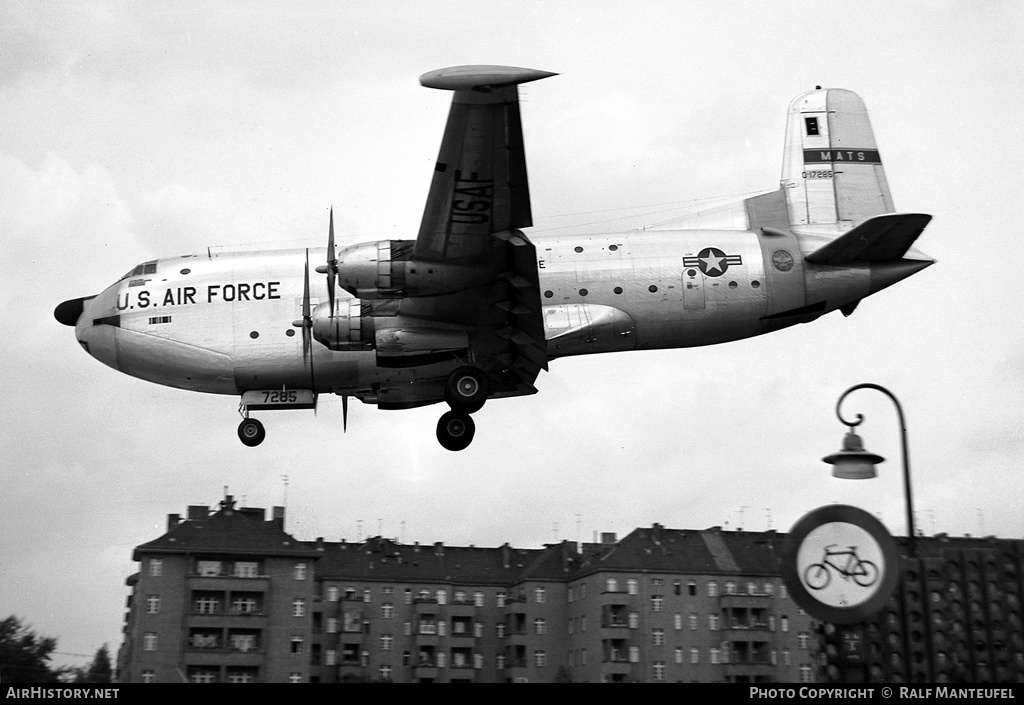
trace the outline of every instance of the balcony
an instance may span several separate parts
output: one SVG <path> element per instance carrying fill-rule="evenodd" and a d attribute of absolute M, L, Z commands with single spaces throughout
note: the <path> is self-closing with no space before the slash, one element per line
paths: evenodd
<path fill-rule="evenodd" d="M 745 632 L 749 633 L 748 638 L 754 638 L 755 636 L 761 639 L 765 639 L 765 634 L 769 632 L 769 626 L 767 622 L 763 622 L 753 621 L 745 623 L 737 621 L 732 621 L 727 624 L 723 621 L 721 628 L 722 631 L 739 632 Z M 742 637 L 742 635 L 729 635 L 734 638 L 738 637 Z"/>
<path fill-rule="evenodd" d="M 196 574 L 190 574 L 187 583 L 187 587 L 192 590 L 211 591 L 230 591 L 263 592 L 269 589 L 270 576 L 243 577 L 229 575 L 207 576 Z"/>
<path fill-rule="evenodd" d="M 720 595 L 720 603 L 723 608 L 758 608 L 767 609 L 772 603 L 773 595 L 765 593 L 755 593 L 751 594 L 724 594 Z"/>

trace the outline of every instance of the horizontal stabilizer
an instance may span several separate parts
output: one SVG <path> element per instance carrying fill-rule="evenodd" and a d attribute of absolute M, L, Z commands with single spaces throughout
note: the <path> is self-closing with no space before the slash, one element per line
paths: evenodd
<path fill-rule="evenodd" d="M 870 218 L 848 232 L 823 246 L 805 257 L 806 261 L 815 264 L 839 266 L 857 262 L 878 262 L 899 259 L 905 254 L 933 217 L 926 214 L 908 213 L 910 214 L 884 214 Z"/>

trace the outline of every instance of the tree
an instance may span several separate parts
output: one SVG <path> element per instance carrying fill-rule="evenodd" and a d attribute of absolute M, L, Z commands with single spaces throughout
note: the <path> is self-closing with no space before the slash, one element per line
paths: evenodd
<path fill-rule="evenodd" d="M 89 667 L 86 676 L 86 682 L 91 683 L 111 683 L 112 679 L 112 669 L 107 644 L 103 644 L 97 651 L 92 662 Z"/>
<path fill-rule="evenodd" d="M 0 683 L 57 683 L 65 669 L 52 669 L 49 665 L 50 656 L 57 646 L 56 638 L 38 636 L 18 618 L 12 615 L 0 622 Z"/>
<path fill-rule="evenodd" d="M 68 674 L 71 683 L 88 683 L 95 684 L 112 682 L 112 670 L 107 643 L 103 644 L 97 651 L 92 662 L 88 668 L 74 668 Z"/>

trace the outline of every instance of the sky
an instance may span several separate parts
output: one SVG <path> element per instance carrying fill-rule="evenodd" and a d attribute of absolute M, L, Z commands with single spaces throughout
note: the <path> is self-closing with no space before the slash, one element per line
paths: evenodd
<path fill-rule="evenodd" d="M 247 506 L 287 505 L 286 529 L 299 539 L 356 540 L 379 534 L 409 542 L 529 547 L 649 526 L 787 531 L 806 512 L 834 501 L 864 507 L 899 535 L 905 534 L 899 427 L 893 403 L 875 390 L 856 391 L 842 405 L 846 416 L 865 415 L 859 431 L 868 449 L 887 458 L 874 481 L 833 479 L 821 458 L 839 449 L 846 429 L 834 415 L 842 391 L 863 381 L 883 385 L 898 397 L 906 415 L 917 527 L 923 531 L 1024 538 L 1024 365 L 1019 208 L 1024 196 L 1024 6 L 1017 2 L 537 2 L 7 2 L 0 4 L 0 309 L 8 327 L 0 342 L 7 389 L 0 416 L 0 617 L 12 613 L 59 642 L 57 663 L 84 665 L 102 643 L 119 647 L 133 548 L 165 533 L 167 515 L 232 494 Z M 851 318 L 838 313 L 766 336 L 710 347 L 557 359 L 539 379 L 537 395 L 488 403 L 476 416 L 476 440 L 461 454 L 441 450 L 433 434 L 440 407 L 394 412 L 353 402 L 345 434 L 340 400 L 323 398 L 318 410 L 264 414 L 268 440 L 255 450 L 238 443 L 237 399 L 165 388 L 118 373 L 86 355 L 51 312 L 63 300 L 97 293 L 141 261 L 226 247 L 323 247 L 332 204 L 340 243 L 416 236 L 451 96 L 419 86 L 418 76 L 435 68 L 470 63 L 520 65 L 560 74 L 520 89 L 535 234 L 624 231 L 682 216 L 714 198 L 777 188 L 788 101 L 816 85 L 854 89 L 867 104 L 897 209 L 935 216 L 916 244 L 938 264 L 862 302 Z"/>

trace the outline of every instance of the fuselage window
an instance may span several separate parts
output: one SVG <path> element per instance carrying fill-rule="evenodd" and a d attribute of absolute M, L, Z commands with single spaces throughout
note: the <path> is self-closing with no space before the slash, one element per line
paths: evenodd
<path fill-rule="evenodd" d="M 159 324 L 170 323 L 173 317 L 170 316 L 160 316 L 156 317 L 149 317 L 149 324 Z"/>
<path fill-rule="evenodd" d="M 818 117 L 806 117 L 805 120 L 806 127 L 808 136 L 818 136 L 819 132 Z"/>

